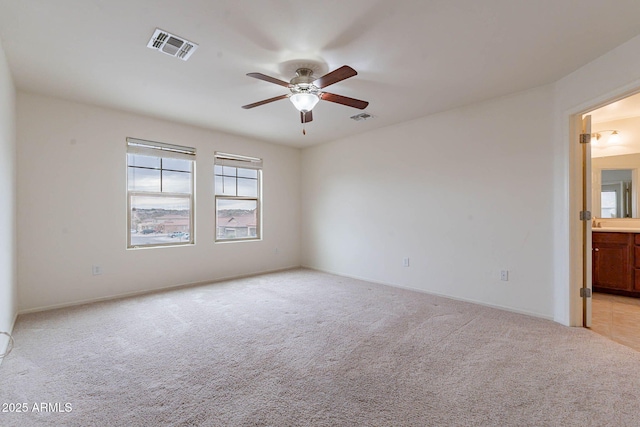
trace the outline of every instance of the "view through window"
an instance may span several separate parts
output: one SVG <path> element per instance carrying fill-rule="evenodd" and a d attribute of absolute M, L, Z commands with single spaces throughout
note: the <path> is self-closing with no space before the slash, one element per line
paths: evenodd
<path fill-rule="evenodd" d="M 221 153 L 215 153 L 214 169 L 216 216 L 216 241 L 248 240 L 261 238 L 260 221 L 260 194 L 262 159 Z"/>
<path fill-rule="evenodd" d="M 128 138 L 127 162 L 128 178 L 128 248 L 189 244 L 194 243 L 193 228 L 193 178 L 195 155 L 194 148 Z"/>

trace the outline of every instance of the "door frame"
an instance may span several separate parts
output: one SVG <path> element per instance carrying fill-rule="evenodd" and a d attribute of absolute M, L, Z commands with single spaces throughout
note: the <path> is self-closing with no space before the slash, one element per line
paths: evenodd
<path fill-rule="evenodd" d="M 637 83 L 631 88 L 626 88 L 617 92 L 608 94 L 586 106 L 582 106 L 579 111 L 569 113 L 569 223 L 569 231 L 568 235 L 569 241 L 569 318 L 570 326 L 585 327 L 585 312 L 584 308 L 583 299 L 580 295 L 580 290 L 583 286 L 584 250 L 583 224 L 579 217 L 579 213 L 582 209 L 582 202 L 584 189 L 583 180 L 582 148 L 580 142 L 580 134 L 582 130 L 582 116 L 592 111 L 623 99 L 640 93 L 640 88 Z M 588 163 L 587 170 L 591 171 L 591 157 L 585 159 Z M 587 206 L 588 210 L 592 210 L 593 206 Z M 590 325 L 590 319 L 587 319 L 586 323 Z"/>

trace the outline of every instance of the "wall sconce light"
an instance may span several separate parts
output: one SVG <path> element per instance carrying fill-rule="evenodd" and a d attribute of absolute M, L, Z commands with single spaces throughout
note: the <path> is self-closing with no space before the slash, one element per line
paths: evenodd
<path fill-rule="evenodd" d="M 606 132 L 612 132 L 609 136 L 606 141 L 607 144 L 614 145 L 618 144 L 620 141 L 620 136 L 618 130 L 601 130 L 597 132 L 591 134 L 592 140 L 593 145 L 600 145 L 600 140 L 603 136 L 602 134 Z"/>

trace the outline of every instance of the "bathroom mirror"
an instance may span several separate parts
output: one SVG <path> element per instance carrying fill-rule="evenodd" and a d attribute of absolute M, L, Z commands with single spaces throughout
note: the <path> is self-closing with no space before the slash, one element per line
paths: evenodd
<path fill-rule="evenodd" d="M 638 201 L 640 197 L 640 189 L 638 183 L 638 169 L 640 169 L 640 154 L 626 154 L 626 155 L 592 158 L 592 215 L 599 218 L 640 218 L 640 213 L 638 209 Z"/>

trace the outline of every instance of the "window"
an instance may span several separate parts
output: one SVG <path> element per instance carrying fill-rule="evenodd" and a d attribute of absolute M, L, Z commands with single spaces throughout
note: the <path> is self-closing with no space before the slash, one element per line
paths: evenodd
<path fill-rule="evenodd" d="M 193 244 L 194 240 L 193 231 L 193 182 L 195 155 L 195 148 L 127 138 L 128 230 L 128 248 Z"/>
<path fill-rule="evenodd" d="M 256 240 L 261 238 L 261 223 L 260 206 L 261 180 L 262 159 L 215 152 L 214 166 L 216 225 L 216 241 Z"/>
<path fill-rule="evenodd" d="M 606 190 L 603 188 L 601 195 L 601 218 L 618 218 L 617 209 L 619 202 L 619 191 L 616 191 L 616 189 Z"/>

